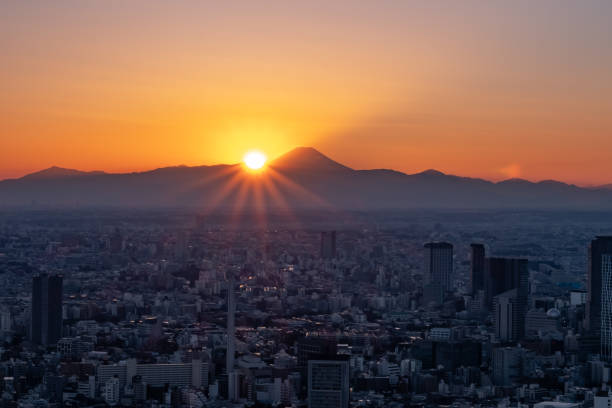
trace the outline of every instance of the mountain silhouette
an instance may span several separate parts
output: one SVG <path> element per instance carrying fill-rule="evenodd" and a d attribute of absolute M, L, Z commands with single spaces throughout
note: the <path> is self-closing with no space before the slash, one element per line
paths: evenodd
<path fill-rule="evenodd" d="M 309 208 L 328 208 L 358 210 L 447 209 L 571 209 L 608 210 L 612 203 L 612 190 L 604 188 L 584 188 L 552 180 L 535 182 L 519 179 L 511 179 L 496 183 L 486 180 L 445 174 L 436 170 L 428 170 L 415 174 L 407 174 L 389 169 L 354 170 L 327 157 L 312 147 L 299 147 L 269 162 L 268 169 L 256 174 L 246 172 L 241 164 L 230 164 L 207 166 L 179 166 L 154 169 L 149 171 L 117 174 L 100 172 L 90 172 L 54 167 L 16 179 L 0 181 L 0 208 L 24 207 L 45 208 L 68 207 L 155 208 L 218 209 L 223 210 L 256 207 L 271 209 L 282 207 L 294 209 Z"/>
<path fill-rule="evenodd" d="M 52 178 L 71 177 L 88 176 L 93 175 L 106 174 L 101 171 L 94 171 L 86 172 L 73 169 L 64 168 L 55 166 L 36 172 L 26 175 L 21 179 L 47 179 Z"/>
<path fill-rule="evenodd" d="M 329 158 L 312 147 L 298 147 L 269 162 L 269 166 L 276 170 L 286 172 L 314 172 L 318 173 L 325 172 L 330 173 L 339 172 L 346 173 L 354 170 L 337 162 Z"/>

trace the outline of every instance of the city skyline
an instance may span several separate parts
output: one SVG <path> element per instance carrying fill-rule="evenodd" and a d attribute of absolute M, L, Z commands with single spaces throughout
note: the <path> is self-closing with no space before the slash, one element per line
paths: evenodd
<path fill-rule="evenodd" d="M 612 1 L 604 0 L 323 1 L 66 0 L 8 0 L 0 4 L 0 404 L 0 408 L 115 407 L 158 408 L 612 408 L 612 159 Z"/>

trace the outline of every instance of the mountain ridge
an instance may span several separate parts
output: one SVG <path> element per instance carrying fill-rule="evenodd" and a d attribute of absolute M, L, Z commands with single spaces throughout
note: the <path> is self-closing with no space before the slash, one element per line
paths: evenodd
<path fill-rule="evenodd" d="M 612 205 L 612 190 L 584 188 L 553 180 L 536 182 L 520 179 L 512 179 L 496 182 L 483 179 L 457 176 L 430 169 L 416 174 L 407 174 L 390 169 L 356 170 L 337 162 L 312 147 L 298 147 L 269 162 L 269 170 L 255 176 L 244 171 L 241 164 L 227 164 L 192 166 L 172 166 L 137 172 L 125 173 L 85 172 L 56 166 L 15 179 L 0 181 L 0 206 L 18 207 L 28 205 L 59 207 L 66 206 L 173 207 L 201 208 L 211 206 L 233 208 L 239 205 L 272 208 L 282 203 L 292 208 L 313 208 L 328 207 L 363 210 L 380 209 L 435 208 L 487 209 L 492 208 L 570 208 L 607 209 Z"/>
<path fill-rule="evenodd" d="M 107 174 L 103 171 L 84 171 L 56 166 L 52 166 L 42 170 L 27 174 L 18 179 L 41 179 L 63 177 L 72 177 L 85 176 Z"/>
<path fill-rule="evenodd" d="M 409 176 L 442 176 L 453 177 L 472 180 L 479 180 L 495 184 L 512 183 L 538 184 L 545 183 L 554 183 L 569 186 L 583 187 L 557 180 L 545 180 L 535 181 L 519 178 L 512 178 L 496 181 L 486 179 L 478 177 L 461 176 L 452 174 L 448 174 L 438 170 L 430 168 L 416 173 L 407 173 L 397 170 L 384 168 L 362 169 L 355 169 L 351 168 L 331 159 L 312 147 L 299 146 L 269 162 L 265 165 L 276 169 L 290 170 L 313 171 L 312 163 L 305 163 L 301 160 L 301 165 L 285 166 L 285 164 L 279 165 L 279 159 L 283 159 L 283 162 L 295 159 L 294 152 L 299 152 L 312 151 L 332 163 L 340 169 L 358 172 L 385 172 Z M 0 180 L 0 183 L 10 180 L 15 180 L 39 178 L 50 178 L 76 176 L 109 175 L 142 174 L 180 169 L 190 169 L 239 166 L 241 163 L 228 164 L 221 163 L 209 165 L 196 165 L 192 166 L 181 164 L 161 167 L 145 170 L 120 173 L 114 173 L 98 170 L 90 171 L 86 171 L 58 166 L 53 166 L 21 176 L 17 178 L 9 178 Z M 587 189 L 612 189 L 612 184 L 608 184 L 589 187 Z M 319 171 L 322 169 L 313 169 Z"/>

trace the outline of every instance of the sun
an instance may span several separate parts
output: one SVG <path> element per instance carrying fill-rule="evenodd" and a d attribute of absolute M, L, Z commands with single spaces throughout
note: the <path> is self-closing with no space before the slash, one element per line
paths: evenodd
<path fill-rule="evenodd" d="M 246 153 L 243 158 L 244 163 L 249 169 L 254 170 L 259 170 L 264 166 L 267 159 L 266 155 L 260 151 L 253 150 Z"/>

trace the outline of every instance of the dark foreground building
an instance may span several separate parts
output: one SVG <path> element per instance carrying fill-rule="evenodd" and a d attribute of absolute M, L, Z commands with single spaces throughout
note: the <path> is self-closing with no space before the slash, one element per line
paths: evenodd
<path fill-rule="evenodd" d="M 61 338 L 62 326 L 62 299 L 63 293 L 62 289 L 63 279 L 62 275 L 52 276 L 45 274 L 41 274 L 34 277 L 32 283 L 31 335 L 31 341 L 37 344 L 44 345 L 55 344 Z"/>
<path fill-rule="evenodd" d="M 588 271 L 587 278 L 587 294 L 585 326 L 593 337 L 600 340 L 602 358 L 607 361 L 612 360 L 612 313 L 610 312 L 612 304 L 612 236 L 599 236 L 591 242 L 589 249 Z"/>

